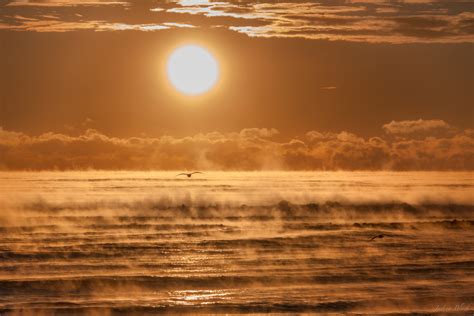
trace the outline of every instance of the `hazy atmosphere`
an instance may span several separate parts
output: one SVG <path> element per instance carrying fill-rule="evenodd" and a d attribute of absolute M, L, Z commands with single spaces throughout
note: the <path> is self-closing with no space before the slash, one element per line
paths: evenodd
<path fill-rule="evenodd" d="M 392 315 L 474 315 L 474 1 L 468 0 L 320 0 L 316 1 L 108 0 L 0 0 L 0 315 L 120 315 L 256 313 Z"/>

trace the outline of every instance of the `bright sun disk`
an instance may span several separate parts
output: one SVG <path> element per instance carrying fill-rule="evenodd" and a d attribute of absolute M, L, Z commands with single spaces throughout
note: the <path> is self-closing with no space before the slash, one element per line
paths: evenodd
<path fill-rule="evenodd" d="M 168 60 L 167 71 L 168 77 L 172 85 L 180 92 L 187 95 L 198 95 L 206 92 L 212 88 L 216 83 L 218 79 L 219 71 L 218 65 L 216 59 L 205 49 L 196 45 L 186 45 L 178 48 L 172 53 Z"/>

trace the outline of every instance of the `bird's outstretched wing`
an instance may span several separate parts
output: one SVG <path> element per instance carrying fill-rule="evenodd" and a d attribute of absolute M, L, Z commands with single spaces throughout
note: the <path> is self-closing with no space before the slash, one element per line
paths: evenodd
<path fill-rule="evenodd" d="M 181 174 L 177 174 L 176 177 L 178 176 L 185 175 L 187 176 L 187 173 L 179 173 Z"/>
<path fill-rule="evenodd" d="M 203 174 L 203 172 L 195 171 L 195 172 L 190 173 L 192 174 Z"/>
<path fill-rule="evenodd" d="M 381 235 L 377 235 L 371 238 L 370 241 L 371 241 L 377 238 L 381 238 L 381 239 L 387 236 L 383 234 L 379 234 Z"/>

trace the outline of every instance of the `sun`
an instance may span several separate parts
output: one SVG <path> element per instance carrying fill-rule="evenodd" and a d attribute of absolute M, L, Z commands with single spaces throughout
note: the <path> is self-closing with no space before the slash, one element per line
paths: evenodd
<path fill-rule="evenodd" d="M 170 55 L 167 66 L 167 74 L 170 82 L 178 91 L 184 94 L 193 96 L 202 94 L 210 90 L 217 82 L 219 75 L 219 67 L 217 61 L 211 53 L 203 47 L 196 45 L 184 45 L 174 50 L 172 54 Z"/>

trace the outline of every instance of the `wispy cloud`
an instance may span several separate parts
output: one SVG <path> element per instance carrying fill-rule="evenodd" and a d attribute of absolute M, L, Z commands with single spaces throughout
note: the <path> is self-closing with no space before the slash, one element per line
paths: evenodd
<path fill-rule="evenodd" d="M 16 16 L 39 19 L 38 10 L 28 10 L 32 6 L 40 7 L 42 16 L 54 14 L 60 22 L 69 23 L 61 27 L 47 19 L 37 27 L 43 30 L 47 30 L 46 23 L 51 23 L 51 30 L 62 29 L 71 31 L 77 29 L 109 29 L 109 25 L 114 24 L 123 25 L 115 30 L 138 30 L 147 31 L 164 29 L 159 27 L 142 27 L 138 25 L 169 25 L 175 23 L 200 27 L 221 27 L 253 37 L 271 37 L 317 39 L 369 42 L 408 43 L 414 42 L 445 43 L 474 42 L 474 3 L 467 1 L 422 1 L 418 0 L 404 1 L 320 1 L 316 2 L 304 1 L 285 2 L 255 1 L 166 1 L 144 2 L 135 0 L 125 1 L 49 0 L 15 0 L 4 6 L 3 28 L 15 30 L 34 30 L 35 26 L 28 25 L 24 20 L 12 18 Z M 88 19 L 88 14 L 98 7 L 104 8 L 92 15 Z M 129 17 L 133 17 L 134 23 L 128 22 Z M 125 23 L 136 26 L 125 27 Z M 62 11 L 56 11 L 61 6 Z"/>
<path fill-rule="evenodd" d="M 16 0 L 8 3 L 7 6 L 31 6 L 54 7 L 68 6 L 89 5 L 99 5 L 124 4 L 128 3 L 124 1 L 116 1 L 100 0 L 96 1 L 84 0 Z"/>
<path fill-rule="evenodd" d="M 398 43 L 411 42 L 469 42 L 474 40 L 472 24 L 474 19 L 467 3 L 455 3 L 444 1 L 434 3 L 427 1 L 389 2 L 349 1 L 342 5 L 338 2 L 323 1 L 319 2 L 291 2 L 285 3 L 263 2 L 246 2 L 242 4 L 232 2 L 211 2 L 201 1 L 197 4 L 178 2 L 182 7 L 170 8 L 168 12 L 203 15 L 209 18 L 218 17 L 230 17 L 238 19 L 257 20 L 262 25 L 228 25 L 229 29 L 255 37 L 296 37 L 310 39 L 319 39 Z"/>
<path fill-rule="evenodd" d="M 71 22 L 61 21 L 51 18 L 38 20 L 36 19 L 29 19 L 23 18 L 21 23 L 18 25 L 4 25 L 0 24 L 0 29 L 5 29 L 21 31 L 50 32 L 64 32 L 80 30 L 109 31 L 124 31 L 128 30 L 143 31 L 154 31 L 175 28 L 193 28 L 193 25 L 178 23 L 148 24 L 112 23 L 108 23 L 101 21 L 85 21 Z"/>

